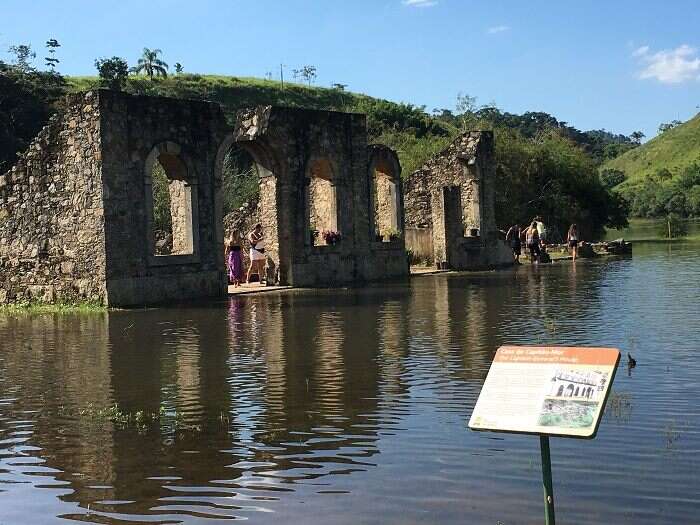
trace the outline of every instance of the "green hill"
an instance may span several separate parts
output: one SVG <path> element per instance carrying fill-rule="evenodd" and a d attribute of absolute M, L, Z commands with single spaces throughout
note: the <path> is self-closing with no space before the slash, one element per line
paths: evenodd
<path fill-rule="evenodd" d="M 623 171 L 628 179 L 622 185 L 624 186 L 634 185 L 644 179 L 657 174 L 660 170 L 665 169 L 674 175 L 682 171 L 700 160 L 700 113 L 690 120 L 678 126 L 659 135 L 641 146 L 631 150 L 620 156 L 605 163 L 602 169 L 613 169 Z"/>
<path fill-rule="evenodd" d="M 663 133 L 646 143 L 608 162 L 601 167 L 601 179 L 610 186 L 618 182 L 622 176 L 614 171 L 624 172 L 625 180 L 613 188 L 630 203 L 630 214 L 635 217 L 662 217 L 673 214 L 683 217 L 700 217 L 700 113 L 693 118 Z"/>

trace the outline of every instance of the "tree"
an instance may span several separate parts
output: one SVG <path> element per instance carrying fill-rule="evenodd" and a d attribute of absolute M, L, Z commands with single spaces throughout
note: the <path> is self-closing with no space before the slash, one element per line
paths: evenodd
<path fill-rule="evenodd" d="M 183 67 L 181 63 L 177 62 L 176 62 L 174 66 L 176 74 L 178 74 L 178 75 L 183 73 Z"/>
<path fill-rule="evenodd" d="M 604 187 L 611 189 L 616 186 L 622 183 L 626 179 L 626 175 L 623 171 L 615 169 L 603 169 L 600 174 L 600 179 Z"/>
<path fill-rule="evenodd" d="M 21 44 L 19 45 L 13 45 L 9 47 L 8 51 L 15 56 L 15 66 L 22 72 L 27 73 L 33 70 L 33 68 L 29 62 L 36 57 L 36 53 L 32 51 L 31 46 L 26 44 Z"/>
<path fill-rule="evenodd" d="M 144 71 L 152 81 L 154 76 L 158 76 L 167 77 L 168 64 L 157 57 L 163 52 L 159 49 L 152 50 L 144 47 L 142 57 L 138 59 L 137 66 L 132 69 L 134 73 L 138 74 Z"/>
<path fill-rule="evenodd" d="M 639 131 L 633 131 L 635 132 L 631 133 L 630 137 L 634 143 L 638 145 L 641 144 L 641 140 L 646 136 L 643 132 Z"/>
<path fill-rule="evenodd" d="M 670 130 L 682 124 L 683 123 L 679 120 L 674 120 L 669 123 L 661 123 L 659 126 L 658 131 L 660 134 Z"/>
<path fill-rule="evenodd" d="M 339 91 L 345 91 L 348 85 L 347 84 L 339 83 L 334 83 L 332 84 L 331 85 L 332 89 L 338 90 Z"/>
<path fill-rule="evenodd" d="M 55 68 L 60 61 L 55 55 L 57 48 L 61 46 L 57 40 L 52 38 L 48 40 L 45 44 L 48 50 L 48 56 L 44 57 L 46 67 L 50 68 L 52 72 L 55 71 Z"/>
<path fill-rule="evenodd" d="M 98 71 L 100 79 L 102 85 L 117 90 L 122 90 L 128 76 L 129 70 L 126 60 L 116 56 L 111 57 L 113 58 L 104 58 L 95 60 L 94 64 Z"/>
<path fill-rule="evenodd" d="M 315 66 L 309 65 L 304 65 L 301 69 L 297 69 L 293 70 L 293 74 L 295 79 L 299 77 L 303 78 L 310 85 L 317 75 L 317 70 Z"/>
<path fill-rule="evenodd" d="M 462 131 L 466 131 L 473 126 L 471 125 L 475 120 L 475 114 L 477 110 L 476 97 L 472 97 L 467 94 L 458 93 L 457 98 L 456 109 L 459 115 Z"/>

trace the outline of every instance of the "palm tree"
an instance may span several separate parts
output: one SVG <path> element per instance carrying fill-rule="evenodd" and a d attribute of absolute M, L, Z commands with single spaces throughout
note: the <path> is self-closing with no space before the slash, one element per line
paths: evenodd
<path fill-rule="evenodd" d="M 152 50 L 144 47 L 142 57 L 138 59 L 138 65 L 131 70 L 137 74 L 143 71 L 148 75 L 152 81 L 154 76 L 160 76 L 167 77 L 168 64 L 158 58 L 158 55 L 163 53 L 160 49 L 156 49 Z"/>

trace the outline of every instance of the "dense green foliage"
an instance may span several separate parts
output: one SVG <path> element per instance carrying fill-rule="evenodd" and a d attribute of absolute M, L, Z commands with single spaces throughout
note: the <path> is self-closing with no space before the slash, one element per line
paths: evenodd
<path fill-rule="evenodd" d="M 253 159 L 244 149 L 233 146 L 224 159 L 223 174 L 223 182 L 222 186 L 223 194 L 223 213 L 225 215 L 241 207 L 246 203 L 250 202 L 256 198 L 259 190 L 259 180 L 257 171 Z"/>
<path fill-rule="evenodd" d="M 555 130 L 551 130 L 534 139 L 526 139 L 517 131 L 497 127 L 496 134 L 497 181 L 496 188 L 496 217 L 498 225 L 505 226 L 516 223 L 524 225 L 536 214 L 541 215 L 547 223 L 550 241 L 562 241 L 571 223 L 577 223 L 583 239 L 595 239 L 602 235 L 604 227 L 624 227 L 626 223 L 627 207 L 624 201 L 601 184 L 594 159 L 569 139 L 561 135 Z"/>
<path fill-rule="evenodd" d="M 119 90 L 123 88 L 127 81 L 129 70 L 127 62 L 123 59 L 114 55 L 111 59 L 104 58 L 95 60 L 94 64 L 98 72 L 100 80 L 100 86 L 112 89 Z"/>
<path fill-rule="evenodd" d="M 154 166 L 151 179 L 153 198 L 153 211 L 154 229 L 161 232 L 172 233 L 171 198 L 170 199 L 169 181 L 164 169 L 160 163 L 156 162 Z"/>
<path fill-rule="evenodd" d="M 51 73 L 51 78 L 61 78 L 59 93 L 108 86 L 132 93 L 212 100 L 221 103 L 230 118 L 241 107 L 269 104 L 366 113 L 370 140 L 387 144 L 398 152 L 405 177 L 448 145 L 462 131 L 468 129 L 493 129 L 496 135 L 497 185 L 497 222 L 503 229 L 514 222 L 524 223 L 536 214 L 543 215 L 550 227 L 563 232 L 571 222 L 579 222 L 582 230 L 592 236 L 599 235 L 605 225 L 623 225 L 625 217 L 624 203 L 609 192 L 596 173 L 601 160 L 636 145 L 631 138 L 602 131 L 582 132 L 544 113 L 531 112 L 520 115 L 503 112 L 492 106 L 479 108 L 465 106 L 459 115 L 445 109 L 429 115 L 423 107 L 377 99 L 345 91 L 345 86 L 322 88 L 266 80 L 181 73 L 161 78 L 152 66 L 152 79 L 145 64 L 166 69 L 165 63 L 157 63 L 159 52 L 149 50 L 141 60 L 146 77 L 125 75 L 126 62 L 116 57 L 95 62 L 101 77 L 72 77 L 65 84 L 60 76 Z M 234 151 L 227 159 L 224 179 L 225 211 L 234 210 L 254 197 L 257 190 L 256 177 L 250 161 Z M 13 161 L 15 152 L 25 146 L 55 107 L 56 96 L 46 97 L 29 89 L 27 102 L 16 101 L 15 106 L 41 109 L 25 120 L 35 124 L 31 129 L 4 132 L 18 144 L 3 149 L 0 159 L 6 166 Z M 163 209 L 161 214 L 164 222 L 167 211 Z"/>
<path fill-rule="evenodd" d="M 626 196 L 630 203 L 630 210 L 633 215 L 639 217 L 664 217 L 671 213 L 684 217 L 700 217 L 700 163 L 694 163 L 675 173 L 664 168 L 649 176 L 630 185 L 619 186 L 619 193 Z"/>
<path fill-rule="evenodd" d="M 606 163 L 601 171 L 601 179 L 608 184 L 615 182 L 611 187 L 630 202 L 630 214 L 637 217 L 665 217 L 672 214 L 682 217 L 700 217 L 700 115 L 683 124 L 676 121 L 660 126 L 661 134 L 645 144 L 617 158 Z M 611 174 L 615 176 L 615 180 L 610 179 Z"/>
<path fill-rule="evenodd" d="M 25 149 L 57 108 L 65 91 L 65 81 L 61 75 L 51 72 L 37 71 L 31 68 L 26 69 L 8 65 L 0 61 L 0 174 L 10 168 L 14 162 L 17 154 Z"/>

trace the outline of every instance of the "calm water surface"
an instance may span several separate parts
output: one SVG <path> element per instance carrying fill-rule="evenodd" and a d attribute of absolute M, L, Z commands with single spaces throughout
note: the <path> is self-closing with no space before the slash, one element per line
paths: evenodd
<path fill-rule="evenodd" d="M 541 478 L 537 438 L 469 432 L 466 424 L 497 346 L 508 343 L 550 343 L 617 346 L 637 357 L 638 367 L 619 371 L 598 437 L 595 441 L 554 439 L 551 446 L 559 522 L 587 524 L 699 523 L 700 517 L 700 384 L 698 284 L 700 280 L 700 244 L 680 243 L 669 245 L 639 243 L 633 259 L 568 262 L 541 268 L 523 267 L 513 271 L 414 278 L 411 284 L 355 290 L 286 293 L 237 298 L 212 304 L 89 315 L 0 317 L 0 524 L 64 523 L 69 520 L 97 523 L 223 523 L 236 518 L 256 523 L 355 524 L 482 523 L 531 524 L 542 523 Z M 101 410 L 116 404 L 121 414 L 108 415 Z M 130 421 L 111 421 L 122 414 L 132 414 Z"/>

